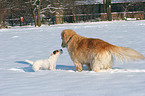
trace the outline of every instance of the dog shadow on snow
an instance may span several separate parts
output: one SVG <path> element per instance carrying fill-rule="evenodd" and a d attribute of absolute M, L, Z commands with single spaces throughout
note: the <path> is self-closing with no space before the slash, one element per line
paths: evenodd
<path fill-rule="evenodd" d="M 29 65 L 27 67 L 17 68 L 24 71 L 25 72 L 34 72 L 32 68 L 32 65 L 24 61 L 17 61 L 14 63 L 24 64 L 25 65 Z M 75 66 L 59 65 L 56 65 L 56 70 L 67 70 L 65 71 L 69 70 L 76 71 L 76 70 Z M 88 70 L 88 67 L 87 66 L 83 66 L 83 70 Z M 115 67 L 112 69 L 121 69 L 123 68 Z"/>
<path fill-rule="evenodd" d="M 16 61 L 15 63 L 23 64 L 24 65 L 28 65 L 28 67 L 23 67 L 18 69 L 21 69 L 26 72 L 34 72 L 32 68 L 32 65 L 24 61 Z"/>
<path fill-rule="evenodd" d="M 18 69 L 21 69 L 26 72 L 34 72 L 32 68 L 32 65 L 24 61 L 18 61 L 14 62 L 17 63 L 21 64 L 28 65 L 28 67 L 23 67 Z M 63 65 L 56 65 L 56 70 L 71 70 L 76 71 L 75 66 L 71 66 Z"/>

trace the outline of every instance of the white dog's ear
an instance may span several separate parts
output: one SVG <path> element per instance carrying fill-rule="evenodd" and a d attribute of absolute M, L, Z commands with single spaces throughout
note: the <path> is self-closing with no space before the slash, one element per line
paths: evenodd
<path fill-rule="evenodd" d="M 52 56 L 53 54 L 54 53 L 49 54 Z"/>

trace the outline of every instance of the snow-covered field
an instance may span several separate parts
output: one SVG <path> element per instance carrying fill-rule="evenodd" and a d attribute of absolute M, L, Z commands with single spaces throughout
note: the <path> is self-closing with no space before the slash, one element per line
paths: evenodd
<path fill-rule="evenodd" d="M 142 60 L 138 62 L 131 62 L 124 64 L 119 64 L 116 61 L 112 70 L 103 71 L 96 73 L 91 71 L 85 70 L 81 72 L 76 72 L 74 65 L 70 58 L 66 49 L 63 49 L 64 53 L 58 58 L 57 65 L 57 70 L 53 71 L 47 70 L 41 70 L 37 72 L 33 72 L 32 66 L 25 62 L 24 63 L 25 58 L 33 61 L 39 59 L 43 59 L 47 58 L 52 51 L 56 49 L 60 49 L 61 41 L 60 34 L 63 29 L 73 29 L 79 34 L 83 36 L 103 39 L 108 42 L 120 46 L 129 47 L 134 49 L 141 53 L 145 56 L 145 21 L 116 21 L 112 22 L 105 22 L 73 24 L 68 24 L 48 26 L 43 26 L 39 28 L 35 28 L 30 26 L 24 27 L 14 27 L 10 29 L 4 29 L 0 30 L 0 96 L 145 96 L 145 61 Z"/>

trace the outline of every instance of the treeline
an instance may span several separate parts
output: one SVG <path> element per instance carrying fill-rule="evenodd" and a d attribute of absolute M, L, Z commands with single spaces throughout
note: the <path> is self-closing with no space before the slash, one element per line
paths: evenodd
<path fill-rule="evenodd" d="M 58 16 L 61 12 L 58 11 L 63 11 L 63 9 L 73 9 L 74 5 L 74 4 L 76 0 L 0 0 L 0 27 L 5 27 L 6 25 L 6 20 L 9 19 L 11 20 L 22 17 L 24 18 L 24 21 L 32 21 L 28 19 L 33 19 L 35 23 L 35 26 L 41 26 L 41 21 L 42 17 L 43 17 L 47 16 L 50 22 L 52 18 L 55 14 L 59 13 L 58 14 Z M 70 11 L 70 12 L 74 13 L 71 11 Z"/>
<path fill-rule="evenodd" d="M 20 25 L 23 24 L 29 24 L 33 22 L 35 25 L 40 27 L 42 22 L 46 22 L 50 25 L 51 23 L 58 24 L 65 22 L 70 22 L 70 23 L 83 21 L 92 20 L 100 20 L 100 17 L 104 16 L 100 14 L 97 13 L 106 13 L 108 14 L 103 17 L 107 18 L 104 20 L 108 20 L 111 21 L 112 19 L 111 11 L 112 12 L 121 12 L 138 11 L 144 11 L 145 9 L 145 2 L 142 2 L 142 0 L 130 0 L 130 2 L 126 2 L 129 0 L 127 0 L 122 3 L 118 2 L 119 3 L 111 3 L 111 0 L 102 0 L 103 3 L 98 3 L 87 4 L 84 1 L 89 1 L 90 0 L 4 0 L 0 0 L 0 28 L 5 27 L 7 27 L 7 21 L 10 25 L 10 23 L 15 24 L 20 23 Z M 91 0 L 90 1 L 94 2 L 98 2 L 94 0 Z M 100 0 L 97 1 L 100 2 L 98 1 L 102 2 Z M 125 13 L 124 16 L 125 18 Z M 77 4 L 78 2 L 78 6 Z"/>

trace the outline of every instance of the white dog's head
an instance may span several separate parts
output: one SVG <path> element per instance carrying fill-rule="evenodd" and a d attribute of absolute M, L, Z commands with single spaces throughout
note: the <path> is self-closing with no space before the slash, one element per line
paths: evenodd
<path fill-rule="evenodd" d="M 53 56 L 58 56 L 62 54 L 64 52 L 62 51 L 64 50 L 61 49 L 53 51 L 50 55 Z"/>

